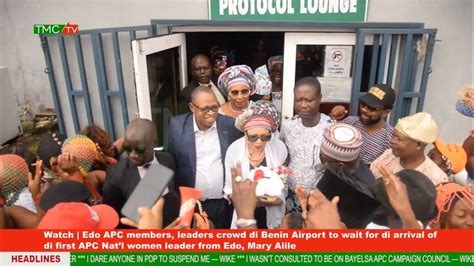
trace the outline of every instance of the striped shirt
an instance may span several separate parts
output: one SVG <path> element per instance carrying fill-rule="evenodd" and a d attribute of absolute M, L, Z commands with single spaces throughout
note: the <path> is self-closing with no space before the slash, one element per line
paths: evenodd
<path fill-rule="evenodd" d="M 363 142 L 362 144 L 359 158 L 366 164 L 370 164 L 377 158 L 386 150 L 390 148 L 390 144 L 393 134 L 393 127 L 387 123 L 380 129 L 376 132 L 372 133 L 365 130 L 365 126 L 361 122 L 358 116 L 350 116 L 341 121 L 347 124 L 351 125 L 358 129 L 361 133 Z"/>

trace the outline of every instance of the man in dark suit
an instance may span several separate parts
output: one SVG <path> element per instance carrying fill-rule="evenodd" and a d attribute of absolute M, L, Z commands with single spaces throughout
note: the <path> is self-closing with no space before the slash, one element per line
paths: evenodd
<path fill-rule="evenodd" d="M 226 96 L 221 93 L 215 84 L 216 82 L 211 79 L 212 75 L 212 67 L 211 63 L 209 59 L 206 55 L 200 54 L 196 54 L 193 58 L 191 62 L 191 72 L 193 79 L 180 93 L 180 103 L 187 106 L 191 100 L 191 95 L 195 88 L 199 86 L 203 86 L 210 87 L 215 95 L 219 104 L 223 104 L 226 100 Z"/>
<path fill-rule="evenodd" d="M 169 130 L 168 150 L 175 157 L 178 167 L 176 178 L 176 185 L 196 188 L 202 192 L 201 202 L 210 220 L 214 222 L 216 228 L 229 228 L 233 209 L 224 197 L 223 190 L 225 179 L 231 177 L 225 177 L 224 164 L 225 154 L 230 144 L 242 136 L 240 132 L 234 127 L 234 119 L 229 117 L 218 114 L 219 104 L 213 91 L 207 87 L 199 86 L 193 91 L 189 107 L 192 112 L 175 117 L 171 120 Z"/>
<path fill-rule="evenodd" d="M 169 153 L 162 152 L 155 154 L 153 149 L 157 134 L 155 126 L 152 121 L 145 119 L 134 119 L 127 127 L 123 146 L 124 150 L 128 152 L 128 157 L 121 160 L 115 165 L 107 169 L 106 178 L 102 190 L 103 199 L 104 203 L 110 205 L 119 213 L 127 200 L 137 185 L 146 173 L 151 164 L 161 164 L 171 169 L 176 173 L 176 169 L 174 159 Z M 175 192 L 174 185 L 170 183 L 167 189 L 163 195 L 165 202 L 163 213 L 163 225 L 167 225 L 176 219 L 179 215 L 180 201 L 178 194 Z"/>

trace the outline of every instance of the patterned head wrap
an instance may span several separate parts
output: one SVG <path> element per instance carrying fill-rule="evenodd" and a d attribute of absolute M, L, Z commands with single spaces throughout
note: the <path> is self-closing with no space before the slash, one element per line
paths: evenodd
<path fill-rule="evenodd" d="M 220 91 L 225 92 L 225 95 L 227 95 L 230 88 L 234 85 L 239 84 L 243 84 L 247 86 L 251 91 L 250 96 L 255 92 L 255 79 L 254 74 L 250 67 L 246 65 L 236 65 L 226 69 L 218 78 L 218 86 Z"/>
<path fill-rule="evenodd" d="M 460 113 L 471 118 L 474 117 L 474 85 L 466 85 L 460 90 L 459 94 L 459 98 L 457 102 L 456 103 L 456 110 Z"/>
<path fill-rule="evenodd" d="M 25 160 L 21 157 L 17 155 L 11 154 L 5 155 L 0 155 L 0 177 L 2 185 L 0 188 L 2 196 L 5 200 L 6 205 L 11 205 L 17 201 L 22 189 L 26 187 L 28 183 L 28 172 L 29 174 L 28 166 Z"/>
<path fill-rule="evenodd" d="M 96 144 L 92 140 L 87 137 L 83 135 L 76 135 L 69 138 L 64 142 L 62 149 L 63 152 L 67 150 L 67 151 L 72 153 L 75 157 L 79 158 L 80 164 L 79 169 L 84 176 L 91 170 L 92 166 L 98 155 L 98 150 Z"/>
<path fill-rule="evenodd" d="M 236 128 L 242 132 L 245 132 L 253 128 L 265 128 L 272 132 L 276 131 L 280 125 L 281 115 L 276 108 L 271 102 L 263 100 L 258 101 L 252 106 L 246 110 L 236 118 L 235 124 Z"/>
<path fill-rule="evenodd" d="M 437 189 L 436 204 L 438 211 L 438 215 L 434 221 L 435 223 L 439 221 L 442 214 L 448 212 L 451 208 L 455 199 L 463 201 L 464 203 L 472 209 L 474 208 L 474 196 L 471 190 L 471 186 L 462 186 L 456 183 L 445 183 L 437 186 L 436 191 Z"/>
<path fill-rule="evenodd" d="M 270 57 L 268 61 L 268 68 L 269 72 L 271 72 L 274 64 L 280 63 L 283 64 L 283 57 L 282 55 L 278 55 L 276 56 Z"/>

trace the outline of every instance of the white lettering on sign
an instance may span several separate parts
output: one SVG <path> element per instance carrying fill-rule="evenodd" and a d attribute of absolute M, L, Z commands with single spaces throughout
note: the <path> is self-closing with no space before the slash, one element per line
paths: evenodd
<path fill-rule="evenodd" d="M 323 1 L 319 1 L 319 13 L 323 14 L 327 13 L 328 7 L 328 0 L 321 0 Z"/>
<path fill-rule="evenodd" d="M 273 5 L 273 0 L 269 0 L 268 3 L 268 13 L 272 15 L 274 15 L 276 12 L 276 10 L 274 6 Z"/>
<path fill-rule="evenodd" d="M 249 4 L 248 1 L 239 0 L 238 9 L 239 13 L 241 14 L 245 14 L 247 13 L 249 8 Z"/>
<path fill-rule="evenodd" d="M 238 15 L 237 8 L 237 6 L 238 0 L 229 0 L 229 15 Z"/>
<path fill-rule="evenodd" d="M 351 1 L 350 8 L 350 13 L 357 13 L 357 5 L 356 7 L 357 3 L 357 0 L 351 0 L 350 3 Z"/>
<path fill-rule="evenodd" d="M 349 10 L 349 0 L 343 0 L 341 1 L 340 2 L 340 12 L 343 13 L 347 13 Z"/>
<path fill-rule="evenodd" d="M 267 9 L 267 1 L 265 0 L 257 0 L 257 10 L 260 15 L 264 15 L 266 13 Z"/>
<path fill-rule="evenodd" d="M 219 15 L 226 15 L 225 13 L 231 16 L 240 15 L 249 15 L 247 14 L 255 15 L 256 11 L 260 15 L 264 15 L 268 14 L 273 15 L 277 14 L 282 15 L 295 13 L 292 0 L 219 0 Z M 357 13 L 357 0 L 300 0 L 300 7 L 299 14 L 325 14 L 329 13 L 334 14 Z"/>
<path fill-rule="evenodd" d="M 255 13 L 255 0 L 250 0 L 250 12 L 253 16 Z"/>
<path fill-rule="evenodd" d="M 224 10 L 228 8 L 228 0 L 219 0 L 219 13 L 220 15 L 224 15 Z"/>

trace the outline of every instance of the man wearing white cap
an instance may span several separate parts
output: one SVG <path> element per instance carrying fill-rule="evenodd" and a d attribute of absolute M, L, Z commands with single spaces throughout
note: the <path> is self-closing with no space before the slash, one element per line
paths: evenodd
<path fill-rule="evenodd" d="M 424 154 L 424 150 L 427 144 L 432 143 L 436 140 L 438 133 L 438 128 L 435 122 L 429 113 L 421 112 L 413 115 L 399 119 L 394 131 L 394 134 L 391 143 L 391 149 L 387 150 L 371 164 L 370 169 L 375 177 L 380 177 L 379 167 L 383 165 L 387 167 L 390 172 L 394 173 L 404 169 L 411 169 L 419 171 L 425 175 L 436 185 L 448 181 L 448 177 L 445 172 L 438 167 L 431 159 Z"/>

